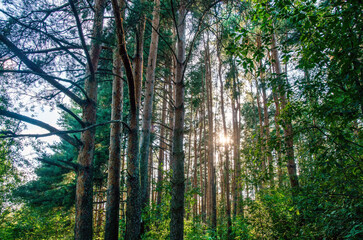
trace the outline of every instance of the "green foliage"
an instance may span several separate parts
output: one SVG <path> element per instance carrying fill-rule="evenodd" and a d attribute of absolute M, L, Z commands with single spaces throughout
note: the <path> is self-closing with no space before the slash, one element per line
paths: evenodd
<path fill-rule="evenodd" d="M 21 186 L 14 190 L 14 196 L 21 199 L 31 206 L 41 208 L 39 209 L 49 210 L 55 207 L 63 207 L 67 210 L 73 206 L 75 197 L 75 173 L 71 172 L 68 170 L 61 168 L 45 164 L 43 164 L 34 172 L 38 175 L 38 179 L 29 182 Z"/>
<path fill-rule="evenodd" d="M 12 205 L 13 197 L 11 194 L 12 190 L 18 186 L 20 182 L 20 177 L 21 175 L 14 166 L 9 149 L 9 142 L 2 140 L 0 143 L 0 225 L 6 221 L 6 216 L 10 213 L 12 209 Z"/>
<path fill-rule="evenodd" d="M 73 214 L 70 212 L 64 212 L 54 208 L 54 211 L 46 212 L 24 206 L 20 207 L 22 208 L 14 209 L 3 217 L 2 218 L 0 224 L 0 239 L 20 239 L 24 240 L 57 239 L 73 239 Z"/>
<path fill-rule="evenodd" d="M 169 181 L 165 179 L 169 178 L 171 174 L 167 172 L 163 172 L 165 177 L 160 187 L 158 185 L 157 191 L 163 193 L 161 205 L 157 205 L 156 203 L 152 203 L 152 205 L 147 207 L 144 211 L 141 219 L 145 222 L 145 226 L 148 231 L 143 235 L 142 239 L 166 239 L 169 237 L 170 229 L 169 225 L 170 223 L 170 214 L 169 210 L 170 208 L 171 190 L 171 186 Z"/>
<path fill-rule="evenodd" d="M 232 235 L 235 239 L 242 240 L 252 239 L 252 236 L 250 232 L 250 227 L 247 222 L 246 219 L 240 216 L 236 216 L 236 217 L 232 223 Z M 220 238 L 223 239 L 223 238 L 224 237 Z"/>
<path fill-rule="evenodd" d="M 295 206 L 290 192 L 280 189 L 278 190 L 274 190 L 264 191 L 257 197 L 255 201 L 249 201 L 248 216 L 247 220 L 251 229 L 252 236 L 256 239 L 296 239 L 298 236 L 298 222 L 299 210 Z"/>
<path fill-rule="evenodd" d="M 362 223 L 360 215 L 362 214 L 362 158 L 363 154 L 362 141 L 362 70 L 361 66 L 362 52 L 361 46 L 362 12 L 362 5 L 360 1 L 290 1 L 282 0 L 272 1 L 254 1 L 243 23 L 228 34 L 232 42 L 227 49 L 227 53 L 238 57 L 237 63 L 241 65 L 246 73 L 258 75 L 261 70 L 255 63 L 262 59 L 266 70 L 270 65 L 267 54 L 271 47 L 271 36 L 274 32 L 282 46 L 277 46 L 283 62 L 295 71 L 279 76 L 272 74 L 266 77 L 267 85 L 277 91 L 276 85 L 287 91 L 289 102 L 277 122 L 282 125 L 287 120 L 293 122 L 295 151 L 299 172 L 300 190 L 292 197 L 290 193 L 282 188 L 276 189 L 272 187 L 259 193 L 256 199 L 247 202 L 248 209 L 245 217 L 249 232 L 254 239 L 359 239 L 362 234 Z M 246 141 L 243 145 L 242 154 L 246 161 L 246 167 L 251 176 L 245 176 L 245 181 L 258 186 L 261 176 L 260 166 L 261 158 L 261 141 Z M 257 114 L 253 107 L 250 99 L 243 105 L 242 112 L 245 123 L 244 134 L 250 139 L 255 139 L 259 135 L 257 125 Z M 276 130 L 272 128 L 270 146 L 276 151 L 280 151 L 284 155 L 284 149 L 279 148 Z M 257 35 L 261 35 L 261 49 L 257 45 Z"/>

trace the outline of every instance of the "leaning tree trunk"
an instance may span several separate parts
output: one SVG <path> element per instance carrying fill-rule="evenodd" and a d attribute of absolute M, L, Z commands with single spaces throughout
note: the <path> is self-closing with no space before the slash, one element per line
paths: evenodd
<path fill-rule="evenodd" d="M 83 240 L 92 239 L 93 231 L 93 163 L 95 140 L 95 128 L 93 128 L 82 132 L 81 137 L 82 145 L 78 157 L 78 162 L 80 166 L 77 172 L 76 197 L 76 208 L 75 231 L 75 240 Z M 93 27 L 91 48 L 89 58 L 90 58 L 90 62 L 87 67 L 86 75 L 88 76 L 85 82 L 85 91 L 88 97 L 88 99 L 83 107 L 82 121 L 90 126 L 96 123 L 97 91 L 97 80 L 94 73 L 97 71 L 99 57 L 101 50 L 101 39 L 103 27 L 104 12 L 106 0 L 96 0 L 95 5 L 95 13 Z"/>
<path fill-rule="evenodd" d="M 175 108 L 172 150 L 171 167 L 172 171 L 171 182 L 172 188 L 170 206 L 171 219 L 170 224 L 170 239 L 181 240 L 183 239 L 184 220 L 184 192 L 185 188 L 184 181 L 184 155 L 183 146 L 184 124 L 184 98 L 185 92 L 184 79 L 185 57 L 185 50 L 186 44 L 185 39 L 186 25 L 185 18 L 186 12 L 185 3 L 183 0 L 179 8 L 179 14 L 177 30 L 178 31 L 177 52 L 176 81 Z"/>

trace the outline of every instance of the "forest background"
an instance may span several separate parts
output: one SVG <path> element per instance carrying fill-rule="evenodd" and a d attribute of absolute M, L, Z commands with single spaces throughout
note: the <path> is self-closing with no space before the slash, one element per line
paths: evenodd
<path fill-rule="evenodd" d="M 274 0 L 225 1 L 219 0 L 104 0 L 56 1 L 2 0 L 0 11 L 0 239 L 277 239 L 359 239 L 363 236 L 362 201 L 363 134 L 362 129 L 363 98 L 362 53 L 363 5 L 361 0 Z M 34 149 L 35 155 L 26 157 L 20 152 L 30 147 Z M 60 140 L 50 143 L 43 139 L 56 136 Z M 27 131 L 30 125 L 44 130 Z M 39 118 L 45 112 L 50 118 Z M 56 124 L 50 120 L 59 117 Z"/>

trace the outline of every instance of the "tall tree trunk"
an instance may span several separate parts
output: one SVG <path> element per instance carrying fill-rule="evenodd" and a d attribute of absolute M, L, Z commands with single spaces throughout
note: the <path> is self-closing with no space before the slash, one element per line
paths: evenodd
<path fill-rule="evenodd" d="M 283 120 L 284 124 L 284 133 L 286 145 L 287 167 L 290 180 L 291 187 L 294 189 L 299 188 L 299 184 L 298 180 L 295 160 L 294 155 L 293 132 L 291 120 L 290 111 L 287 107 L 286 91 L 284 88 L 284 84 L 278 83 L 278 87 L 280 99 L 281 107 L 283 111 L 288 111 L 287 118 Z M 277 47 L 275 34 L 272 34 L 272 42 L 271 46 L 272 50 L 272 56 L 274 61 L 274 65 L 275 71 L 278 77 L 281 78 L 281 74 L 282 74 L 280 61 L 278 52 Z"/>
<path fill-rule="evenodd" d="M 92 239 L 93 231 L 93 164 L 92 164 L 94 155 L 95 141 L 95 128 L 93 128 L 82 132 L 81 137 L 82 145 L 78 157 L 78 162 L 80 166 L 77 172 L 76 197 L 75 240 L 83 240 Z M 82 120 L 88 125 L 92 125 L 96 123 L 97 91 L 98 84 L 94 73 L 97 71 L 99 57 L 101 50 L 101 39 L 103 28 L 104 11 L 106 1 L 102 0 L 96 0 L 95 5 L 95 13 L 92 34 L 92 40 L 90 54 L 90 65 L 88 65 L 86 73 L 87 77 L 85 83 L 85 92 L 87 93 L 88 99 L 83 107 Z"/>
<path fill-rule="evenodd" d="M 200 186 L 200 190 L 201 194 L 200 199 L 200 205 L 199 210 L 200 210 L 199 214 L 202 216 L 202 220 L 205 212 L 205 207 L 203 197 L 204 199 L 204 194 L 203 173 L 203 168 L 202 155 L 203 157 L 202 150 L 202 139 L 204 139 L 205 139 L 205 132 L 204 128 L 205 124 L 205 120 L 204 122 L 205 117 L 204 106 L 203 108 L 204 103 L 202 103 L 200 118 L 200 122 L 199 141 L 199 151 L 198 149 L 199 155 L 199 166 Z M 203 138 L 202 138 L 202 134 L 203 134 Z"/>
<path fill-rule="evenodd" d="M 198 153 L 197 144 L 197 136 L 198 122 L 199 124 L 198 117 L 198 113 L 200 112 L 196 108 L 195 119 L 197 123 L 197 124 L 194 125 L 194 147 L 193 145 L 194 151 L 194 161 L 193 168 L 194 166 L 193 177 L 193 186 L 194 192 L 193 197 L 194 201 L 193 210 L 193 216 L 194 218 L 197 216 L 198 202 L 198 195 L 196 191 L 197 187 L 197 172 L 198 166 L 197 164 L 198 154 L 200 154 L 200 150 Z"/>
<path fill-rule="evenodd" d="M 241 129 L 241 111 L 240 98 L 241 94 L 239 94 L 239 96 L 236 100 L 237 105 L 236 106 L 237 121 L 236 125 L 237 127 L 236 134 L 236 138 L 237 158 L 237 164 L 238 162 L 237 169 L 238 183 L 237 187 L 238 191 L 238 198 L 237 213 L 238 215 L 243 217 L 244 212 L 243 211 L 244 206 L 243 201 L 243 195 L 242 193 L 243 187 L 241 175 L 242 171 L 242 166 L 240 150 Z M 241 91 L 239 85 L 237 85 L 238 92 L 240 93 Z M 238 73 L 235 74 L 238 76 Z"/>
<path fill-rule="evenodd" d="M 233 153 L 234 163 L 234 203 L 234 213 L 233 211 L 234 216 L 243 214 L 243 198 L 242 194 L 241 173 L 240 148 L 240 130 L 241 126 L 240 119 L 240 106 L 239 99 L 240 91 L 239 86 L 237 82 L 238 78 L 238 73 L 235 61 L 232 59 L 233 77 L 233 86 L 232 107 L 233 129 L 234 149 Z"/>
<path fill-rule="evenodd" d="M 160 6 L 160 0 L 155 0 L 154 5 L 152 25 L 151 41 L 150 46 L 148 59 L 148 63 L 146 73 L 146 87 L 143 114 L 142 133 L 141 137 L 140 158 L 141 196 L 141 200 L 142 208 L 145 208 L 148 204 L 149 194 L 147 190 L 148 183 L 149 181 L 147 172 L 148 170 L 148 160 L 150 140 L 150 134 L 152 115 L 152 109 L 154 90 L 154 86 L 156 63 L 157 57 L 158 43 L 159 37 L 158 33 L 160 17 L 159 18 Z"/>
<path fill-rule="evenodd" d="M 184 181 L 184 153 L 183 146 L 184 124 L 184 98 L 185 92 L 184 79 L 185 57 L 186 39 L 185 41 L 186 23 L 185 19 L 186 11 L 185 2 L 181 1 L 179 9 L 177 31 L 178 31 L 177 54 L 176 81 L 175 108 L 172 150 L 171 167 L 172 171 L 171 182 L 172 188 L 170 206 L 171 219 L 170 224 L 170 239 L 181 240 L 183 239 L 184 219 L 184 192 L 185 188 Z"/>
<path fill-rule="evenodd" d="M 206 70 L 205 78 L 205 82 L 207 97 L 208 122 L 208 177 L 207 200 L 207 204 L 208 208 L 207 209 L 208 219 L 211 229 L 214 230 L 216 229 L 216 207 L 215 203 L 216 201 L 216 197 L 213 190 L 214 186 L 214 155 L 214 130 L 213 107 L 213 101 L 211 68 L 209 46 L 209 37 L 207 37 L 205 52 L 205 72 Z"/>
<path fill-rule="evenodd" d="M 125 167 L 126 157 L 126 141 L 123 141 L 122 143 L 122 147 L 121 164 L 121 178 L 120 182 L 121 190 L 121 201 L 121 219 L 124 219 L 125 215 L 125 206 L 126 200 L 125 202 L 127 195 L 126 197 L 125 184 L 125 175 L 126 171 Z"/>
<path fill-rule="evenodd" d="M 230 239 L 232 231 L 231 226 L 231 213 L 230 192 L 230 187 L 229 183 L 230 179 L 229 174 L 229 165 L 230 167 L 229 158 L 229 143 L 227 142 L 224 146 L 224 152 L 226 160 L 225 163 L 225 182 L 226 202 L 226 206 L 227 228 L 227 239 Z M 220 49 L 218 46 L 218 50 L 217 54 L 219 62 L 218 74 L 220 83 L 220 93 L 221 109 L 222 117 L 223 129 L 224 137 L 228 137 L 227 129 L 225 113 L 224 98 L 224 87 L 222 77 L 222 62 L 220 54 Z"/>
<path fill-rule="evenodd" d="M 153 200 L 153 185 L 152 183 L 154 170 L 153 172 L 153 150 L 151 145 L 150 144 L 149 149 L 148 166 L 148 175 L 149 179 L 147 188 L 148 190 L 148 195 L 147 193 L 148 201 L 147 199 L 148 203 L 150 200 L 152 204 Z"/>
<path fill-rule="evenodd" d="M 121 155 L 121 146 L 122 134 L 121 136 L 122 129 L 121 122 L 111 123 L 110 142 L 110 147 L 108 167 L 107 197 L 106 210 L 106 221 L 104 238 L 107 240 L 118 239 L 119 222 L 120 190 L 120 177 Z M 122 61 L 118 49 L 115 50 L 113 64 L 113 74 L 114 74 L 112 90 L 112 105 L 111 120 L 121 120 L 122 116 L 123 84 L 121 67 Z"/>
<path fill-rule="evenodd" d="M 263 139 L 261 135 L 261 139 L 265 140 L 261 142 L 261 145 L 264 146 L 264 152 L 262 152 L 264 160 L 264 161 L 268 160 L 268 171 L 266 171 L 264 176 L 266 176 L 270 181 L 272 186 L 273 184 L 273 173 L 272 156 L 269 144 L 270 139 L 269 124 L 269 118 L 267 102 L 266 88 L 265 81 L 265 70 L 262 63 L 262 59 L 260 59 L 259 62 L 259 69 L 261 82 L 262 98 L 263 108 L 264 118 L 263 137 Z M 260 34 L 257 38 L 257 45 L 258 49 L 261 49 L 261 38 Z M 266 161 L 265 164 L 266 166 Z"/>
<path fill-rule="evenodd" d="M 277 165 L 278 177 L 279 187 L 282 187 L 283 183 L 283 178 L 282 163 L 281 144 L 280 123 L 279 125 L 280 109 L 280 105 L 277 92 L 273 89 L 272 90 L 272 94 L 275 105 L 275 110 L 274 119 L 276 132 L 277 144 L 276 150 L 277 154 Z M 272 63 L 270 52 L 268 52 L 268 57 L 271 63 Z M 270 65 L 270 72 L 273 73 L 273 68 L 272 70 Z"/>
<path fill-rule="evenodd" d="M 125 240 L 134 240 L 140 238 L 140 232 L 141 214 L 139 176 L 139 166 L 138 157 L 139 153 L 138 126 L 139 107 L 138 104 L 140 100 L 141 81 L 142 71 L 142 59 L 140 65 L 137 62 L 141 60 L 137 60 L 135 65 L 138 70 L 138 76 L 134 77 L 134 73 L 132 67 L 126 48 L 125 35 L 122 23 L 122 19 L 117 0 L 112 0 L 113 12 L 115 17 L 116 31 L 118 42 L 118 48 L 124 65 L 127 78 L 130 102 L 130 120 L 128 144 L 127 154 L 128 152 L 127 176 L 127 191 L 128 195 L 126 213 L 126 225 Z M 143 55 L 138 51 L 142 50 L 141 44 L 142 40 L 140 38 L 137 47 L 137 55 Z M 138 37 L 143 37 L 139 35 Z"/>
<path fill-rule="evenodd" d="M 261 178 L 262 179 L 258 182 L 261 184 L 260 187 L 263 188 L 265 187 L 266 173 L 265 151 L 264 143 L 263 141 L 264 137 L 264 133 L 263 128 L 264 130 L 263 122 L 261 105 L 260 100 L 260 96 L 258 84 L 257 79 L 256 81 L 256 95 L 258 111 L 259 121 L 259 128 L 260 132 L 259 136 L 260 152 L 259 156 L 261 159 L 261 171 L 262 173 L 260 174 Z"/>
<path fill-rule="evenodd" d="M 267 102 L 267 98 L 265 82 L 263 81 L 261 86 L 262 90 L 263 109 L 264 113 L 264 126 L 265 146 L 265 151 L 268 162 L 268 177 L 272 187 L 274 181 L 273 166 L 271 150 L 269 142 L 270 142 L 270 138 L 269 119 L 268 106 Z"/>
<path fill-rule="evenodd" d="M 207 146 L 207 132 L 206 111 L 206 98 L 205 93 L 206 89 L 205 82 L 203 82 L 202 85 L 202 97 L 203 127 L 203 151 L 204 149 L 203 156 L 203 166 L 202 173 L 204 173 L 200 176 L 203 178 L 203 183 L 202 190 L 203 188 L 202 195 L 202 221 L 206 224 L 207 220 L 208 202 L 207 201 L 208 193 L 207 170 L 207 160 L 208 158 L 207 153 L 208 155 Z M 204 78 L 204 76 L 203 75 L 202 82 Z"/>
<path fill-rule="evenodd" d="M 167 105 L 166 92 L 167 94 L 166 86 L 167 88 L 166 82 L 163 87 L 163 95 L 161 123 L 162 123 L 160 133 L 160 140 L 161 138 L 160 144 L 158 166 L 157 188 L 157 205 L 159 206 L 161 205 L 162 195 L 163 171 L 164 159 L 164 152 L 166 148 L 165 139 L 165 128 L 164 126 L 166 122 L 166 110 Z"/>
<path fill-rule="evenodd" d="M 189 131 L 188 136 L 188 160 L 185 171 L 186 171 L 186 177 L 185 182 L 187 183 L 186 185 L 185 192 L 188 192 L 189 188 L 189 186 L 191 186 L 190 176 L 189 175 L 191 164 L 191 154 L 192 138 L 193 120 L 193 103 L 192 105 L 193 99 L 193 95 L 191 95 L 191 99 L 190 100 L 191 104 L 190 117 L 191 115 Z M 190 218 L 190 211 L 188 211 L 187 214 L 186 219 L 189 220 Z M 188 205 L 184 207 L 188 209 L 190 208 L 190 201 L 188 201 L 187 204 Z"/>
<path fill-rule="evenodd" d="M 239 179 L 238 170 L 238 160 L 237 156 L 239 153 L 236 145 L 237 139 L 236 135 L 237 131 L 237 113 L 235 103 L 235 99 L 232 95 L 232 115 L 233 135 L 233 143 L 234 141 L 233 150 L 234 172 L 232 186 L 233 184 L 233 214 L 235 218 L 237 214 L 237 206 L 239 201 L 238 194 L 238 188 L 239 182 L 238 177 Z"/>

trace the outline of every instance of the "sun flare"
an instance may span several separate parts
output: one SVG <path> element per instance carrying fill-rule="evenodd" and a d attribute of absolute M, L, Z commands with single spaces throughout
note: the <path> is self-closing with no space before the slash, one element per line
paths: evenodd
<path fill-rule="evenodd" d="M 221 143 L 223 145 L 229 144 L 231 142 L 230 138 L 222 133 L 220 133 L 219 136 L 219 143 Z"/>

